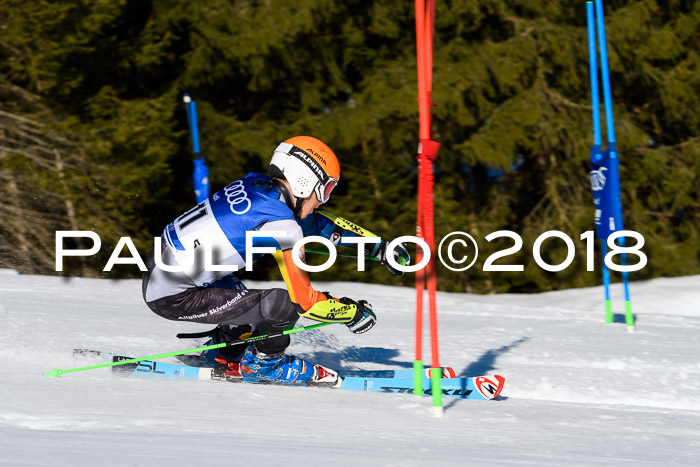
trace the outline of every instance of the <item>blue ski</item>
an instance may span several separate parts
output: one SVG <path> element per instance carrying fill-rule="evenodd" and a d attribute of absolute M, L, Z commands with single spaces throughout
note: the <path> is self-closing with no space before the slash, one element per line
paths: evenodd
<path fill-rule="evenodd" d="M 144 360 L 144 361 L 111 367 L 114 373 L 123 376 L 159 379 L 212 380 L 226 380 L 232 382 L 244 382 L 241 377 L 225 375 L 222 369 L 214 368 L 196 367 Z M 503 377 L 497 375 L 487 376 L 456 378 L 443 378 L 440 383 L 443 396 L 465 399 L 475 399 L 488 400 L 498 396 L 502 391 L 505 381 Z M 341 376 L 342 384 L 338 388 L 353 391 L 413 394 L 413 380 L 409 378 Z M 425 376 L 423 382 L 423 395 L 431 395 L 431 379 Z M 113 361 L 121 361 L 129 359 L 129 357 L 113 356 Z"/>
<path fill-rule="evenodd" d="M 506 379 L 498 375 L 488 376 L 453 378 L 441 378 L 441 385 L 442 395 L 464 399 L 473 399 L 490 400 L 500 395 Z M 414 394 L 413 380 L 409 378 L 378 378 L 344 377 L 341 388 L 346 390 L 388 393 Z M 423 395 L 428 396 L 432 394 L 430 379 L 423 377 Z"/>
<path fill-rule="evenodd" d="M 339 371 L 340 375 L 346 377 L 377 378 L 414 378 L 414 369 L 399 369 L 397 370 L 357 370 Z M 174 357 L 182 363 L 176 366 L 185 365 L 191 367 L 206 368 L 210 369 L 215 367 L 210 362 L 202 358 L 198 355 L 191 355 L 181 355 Z M 118 354 L 94 350 L 84 349 L 74 349 L 73 354 L 79 356 L 97 356 L 102 358 L 111 359 Z M 442 367 L 443 373 L 443 378 L 455 378 L 456 374 L 453 368 L 449 367 Z M 432 370 L 431 368 L 424 368 L 425 378 L 430 378 Z M 162 362 L 157 365 L 164 365 Z"/>
<path fill-rule="evenodd" d="M 389 378 L 414 378 L 414 369 L 399 369 L 397 370 L 351 370 L 340 372 L 343 376 Z M 200 367 L 207 367 L 211 368 L 215 366 L 212 362 L 203 358 L 198 355 L 181 355 L 175 357 L 184 365 Z M 443 378 L 451 378 L 456 377 L 454 369 L 450 367 L 442 367 L 443 373 Z M 430 378 L 432 373 L 432 368 L 424 368 L 425 377 Z"/>

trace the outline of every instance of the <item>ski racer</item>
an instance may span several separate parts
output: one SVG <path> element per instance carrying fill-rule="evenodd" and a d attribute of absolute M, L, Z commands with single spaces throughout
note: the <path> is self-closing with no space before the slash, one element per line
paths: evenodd
<path fill-rule="evenodd" d="M 210 335 L 210 344 L 229 342 L 249 336 L 267 335 L 293 328 L 300 316 L 318 321 L 344 323 L 354 334 L 368 332 L 376 324 L 376 315 L 367 301 L 333 297 L 330 293 L 316 291 L 312 286 L 307 272 L 297 267 L 292 258 L 292 247 L 305 236 L 316 235 L 327 238 L 336 245 L 357 246 L 341 239 L 358 236 L 375 237 L 372 233 L 330 213 L 315 210 L 328 200 L 340 177 L 340 165 L 335 155 L 327 145 L 312 136 L 296 136 L 281 143 L 275 150 L 266 175 L 251 173 L 227 186 L 176 219 L 164 229 L 162 251 L 152 253 L 146 263 L 148 270 L 143 277 L 143 297 L 150 309 L 161 317 L 171 320 L 218 324 L 212 332 L 184 335 L 189 338 Z M 249 344 L 218 349 L 228 361 L 239 360 L 240 373 L 244 381 L 307 385 L 337 383 L 337 372 L 284 353 L 291 339 L 286 335 Z M 210 271 L 201 260 L 203 246 L 208 243 L 218 265 L 244 267 L 246 256 L 246 235 L 248 231 L 271 232 L 271 237 L 255 238 L 252 246 L 273 246 L 276 250 L 274 254 L 287 289 L 248 289 L 231 271 Z M 388 242 L 382 241 L 366 245 L 365 254 L 378 259 L 395 275 L 404 275 L 385 260 L 388 254 L 407 265 L 411 259 L 403 243 L 390 252 L 386 252 Z M 180 267 L 181 272 L 169 272 L 156 265 L 156 253 L 162 265 Z M 212 349 L 202 357 L 211 360 L 222 355 Z M 262 254 L 253 254 L 253 260 L 259 259 Z M 284 232 L 283 237 L 272 232 Z M 300 253 L 303 262 L 303 248 Z"/>

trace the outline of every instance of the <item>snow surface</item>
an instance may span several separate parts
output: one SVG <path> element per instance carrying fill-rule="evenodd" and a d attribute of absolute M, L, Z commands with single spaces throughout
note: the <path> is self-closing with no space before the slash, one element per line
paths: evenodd
<path fill-rule="evenodd" d="M 10 270 L 0 270 L 0 465 L 122 466 L 181 465 L 450 465 L 700 465 L 700 276 L 631 283 L 633 304 L 638 323 L 636 334 L 625 333 L 620 285 L 614 286 L 615 325 L 603 323 L 602 287 L 529 295 L 500 295 L 438 294 L 442 363 L 453 367 L 459 375 L 500 374 L 507 378 L 502 398 L 493 401 L 445 400 L 445 418 L 432 418 L 431 399 L 409 395 L 365 393 L 326 389 L 244 385 L 221 382 L 154 381 L 113 377 L 108 368 L 50 377 L 41 375 L 47 370 L 87 365 L 93 362 L 72 357 L 71 349 L 81 347 L 144 356 L 187 348 L 190 342 L 175 340 L 175 333 L 203 330 L 210 326 L 167 321 L 154 315 L 142 302 L 140 282 L 19 275 Z M 318 284 L 321 290 L 370 300 L 380 318 L 372 332 L 357 336 L 339 325 L 293 335 L 292 353 L 341 370 L 411 368 L 413 356 L 414 290 L 407 288 L 337 282 Z M 249 287 L 282 286 L 282 283 L 248 283 Z"/>

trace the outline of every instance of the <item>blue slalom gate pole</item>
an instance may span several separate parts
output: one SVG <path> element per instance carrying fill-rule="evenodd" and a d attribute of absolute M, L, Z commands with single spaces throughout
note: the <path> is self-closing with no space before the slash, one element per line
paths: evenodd
<path fill-rule="evenodd" d="M 209 170 L 205 163 L 205 157 L 196 157 L 200 155 L 200 146 L 196 104 L 194 100 L 193 101 L 187 93 L 183 98 L 187 110 L 188 122 L 192 138 L 193 150 L 195 157 L 193 161 L 194 166 L 193 175 L 194 188 L 197 204 L 208 198 L 209 194 Z"/>
<path fill-rule="evenodd" d="M 613 319 L 612 304 L 610 296 L 610 275 L 609 270 L 607 266 L 603 260 L 602 268 L 603 274 L 603 280 L 605 296 L 605 309 L 606 323 L 613 323 Z M 607 253 L 607 245 L 605 241 L 601 241 L 601 245 L 602 256 L 604 260 Z"/>
<path fill-rule="evenodd" d="M 611 157 L 617 157 L 615 145 L 616 140 L 615 135 L 611 92 L 606 37 L 604 23 L 602 0 L 595 0 L 598 37 L 601 61 L 601 72 L 603 88 L 604 103 L 606 122 L 607 139 L 609 144 L 608 149 L 611 153 Z"/>
<path fill-rule="evenodd" d="M 594 165 L 591 175 L 591 181 L 596 212 L 596 230 L 601 241 L 603 258 L 607 255 L 607 240 L 610 234 L 617 231 L 624 230 L 619 183 L 619 161 L 616 144 L 608 59 L 602 0 L 595 0 L 595 4 L 591 1 L 587 2 L 587 20 L 594 135 L 594 144 L 591 148 L 591 161 Z M 596 28 L 601 61 L 600 62 L 608 144 L 607 150 L 603 151 L 602 146 L 597 66 L 596 40 Z M 634 332 L 634 321 L 629 290 L 629 272 L 622 272 L 622 279 L 625 295 L 625 319 L 628 332 Z M 603 280 L 605 291 L 606 322 L 613 322 L 612 308 L 609 289 L 610 279 L 609 271 L 603 260 Z M 622 254 L 621 261 L 623 267 L 627 265 L 626 254 Z M 624 237 L 620 237 L 620 246 L 625 247 Z"/>
<path fill-rule="evenodd" d="M 599 94 L 597 70 L 597 57 L 595 31 L 595 21 L 594 4 L 591 2 L 587 2 L 587 16 L 588 36 L 590 72 L 592 107 L 592 111 L 594 134 L 594 147 L 596 151 L 592 156 L 597 156 L 598 160 L 602 158 L 600 153 L 602 141 L 600 123 L 600 115 Z"/>
<path fill-rule="evenodd" d="M 606 120 L 606 126 L 608 141 L 608 150 L 610 158 L 617 169 L 619 162 L 616 146 L 616 142 L 614 123 L 608 59 L 607 50 L 607 44 L 604 21 L 604 16 L 602 0 L 595 0 L 599 43 L 601 59 L 601 69 L 605 110 Z M 628 272 L 622 272 L 623 285 L 625 296 L 625 318 L 628 332 L 633 332 L 634 328 L 634 319 L 632 311 L 628 280 L 629 276 Z M 626 255 L 622 254 L 622 264 L 626 265 Z M 620 224 L 618 229 L 624 229 L 622 222 L 622 216 L 620 216 Z M 620 238 L 620 243 L 624 248 L 625 242 L 624 238 Z M 619 188 L 615 194 L 619 197 Z"/>
<path fill-rule="evenodd" d="M 622 279 L 625 297 L 625 319 L 627 327 L 628 332 L 634 332 L 634 324 L 635 326 L 634 316 L 632 310 L 631 300 L 629 288 L 629 274 L 626 270 L 622 272 Z M 622 252 L 621 257 L 621 263 L 624 267 L 628 265 L 627 260 L 627 254 Z M 623 236 L 620 240 L 620 245 L 625 248 L 625 239 Z"/>
<path fill-rule="evenodd" d="M 597 55 L 595 21 L 595 14 L 593 2 L 587 2 L 587 23 L 589 54 L 591 91 L 592 103 L 592 112 L 594 135 L 594 144 L 591 148 L 591 161 L 599 164 L 602 160 L 602 140 L 600 122 L 600 113 L 598 80 L 597 67 Z M 605 256 L 607 253 L 607 245 L 605 240 L 601 239 L 601 248 L 603 260 L 602 266 L 603 274 L 603 281 L 605 297 L 605 309 L 606 323 L 612 323 L 613 319 L 612 306 L 610 298 L 610 276 L 609 271 L 604 261 Z M 600 207 L 596 206 L 598 212 Z"/>

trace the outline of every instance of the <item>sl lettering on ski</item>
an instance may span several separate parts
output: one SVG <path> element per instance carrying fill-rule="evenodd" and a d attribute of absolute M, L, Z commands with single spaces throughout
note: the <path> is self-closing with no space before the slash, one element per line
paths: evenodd
<path fill-rule="evenodd" d="M 160 374 L 165 374 L 165 371 L 157 371 L 157 362 L 142 361 L 137 364 L 136 371 L 141 372 L 153 373 Z"/>
<path fill-rule="evenodd" d="M 239 215 L 245 214 L 251 207 L 251 201 L 248 199 L 247 194 L 243 186 L 243 180 L 239 180 L 232 183 L 224 188 L 224 193 L 232 213 Z M 238 210 L 237 206 L 242 204 L 247 203 L 242 211 Z"/>
<path fill-rule="evenodd" d="M 140 361 L 129 364 L 123 365 L 121 367 L 113 367 L 113 370 L 120 372 L 140 372 L 144 373 L 165 374 L 165 372 L 157 369 L 157 362 L 153 361 Z M 119 356 L 113 356 L 113 362 L 118 362 L 132 359 L 131 357 Z"/>

